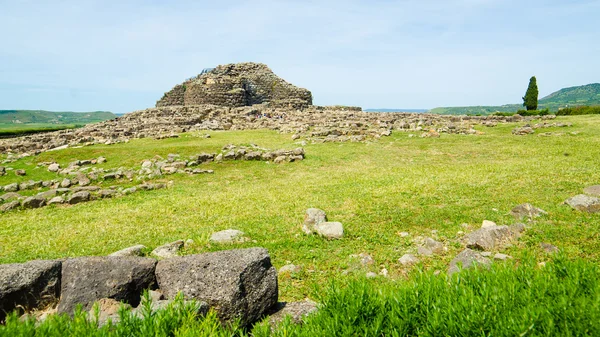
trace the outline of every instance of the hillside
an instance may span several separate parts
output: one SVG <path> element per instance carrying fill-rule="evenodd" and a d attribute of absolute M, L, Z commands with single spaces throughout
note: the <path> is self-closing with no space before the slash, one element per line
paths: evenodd
<path fill-rule="evenodd" d="M 576 86 L 561 89 L 544 97 L 539 100 L 539 108 L 542 109 L 548 108 L 552 111 L 556 111 L 560 108 L 569 106 L 596 105 L 600 105 L 600 83 L 594 83 L 581 86 Z M 431 113 L 442 114 L 479 114 L 484 115 L 496 112 L 515 112 L 524 107 L 520 104 L 507 104 L 500 106 L 476 106 L 454 107 L 438 107 L 430 110 Z"/>
<path fill-rule="evenodd" d="M 117 116 L 110 112 L 103 111 L 87 112 L 56 112 L 40 110 L 0 110 L 0 124 L 88 124 L 113 119 L 117 117 Z"/>

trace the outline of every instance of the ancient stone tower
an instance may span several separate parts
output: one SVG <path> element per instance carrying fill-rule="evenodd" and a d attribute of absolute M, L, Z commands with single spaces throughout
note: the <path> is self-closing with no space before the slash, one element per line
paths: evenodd
<path fill-rule="evenodd" d="M 239 63 L 233 64 L 221 65 L 211 70 L 204 72 L 197 76 L 187 80 L 181 84 L 177 85 L 157 102 L 156 107 L 209 104 L 234 107 L 247 106 L 265 103 L 272 107 L 291 108 L 304 108 L 312 104 L 312 93 L 306 89 L 299 88 L 287 82 L 276 75 L 265 64 L 253 63 Z"/>

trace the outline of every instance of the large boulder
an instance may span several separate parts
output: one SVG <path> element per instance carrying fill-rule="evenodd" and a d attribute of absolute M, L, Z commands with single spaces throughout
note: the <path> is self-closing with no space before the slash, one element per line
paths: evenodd
<path fill-rule="evenodd" d="M 6 314 L 18 308 L 28 310 L 43 307 L 56 301 L 60 297 L 61 261 L 54 261 L 36 260 L 20 264 L 8 264 L 0 265 L 0 322 L 4 320 Z"/>
<path fill-rule="evenodd" d="M 498 248 L 502 244 L 518 236 L 518 235 L 524 228 L 523 226 L 516 225 L 512 226 L 494 226 L 482 228 L 468 234 L 465 239 L 466 246 L 472 249 L 488 251 Z"/>
<path fill-rule="evenodd" d="M 230 321 L 240 317 L 242 325 L 247 325 L 256 321 L 266 313 L 277 303 L 278 295 L 277 272 L 271 263 L 270 256 L 265 248 L 249 248 L 178 257 L 159 261 L 156 270 L 156 276 L 160 288 L 167 299 L 172 299 L 181 291 L 185 298 L 207 302 L 212 308 L 216 309 L 221 320 Z"/>
<path fill-rule="evenodd" d="M 568 205 L 577 210 L 590 213 L 595 213 L 600 212 L 600 199 L 595 197 L 587 196 L 589 195 L 580 194 L 566 200 L 564 203 Z"/>
<path fill-rule="evenodd" d="M 81 304 L 84 310 L 89 310 L 95 301 L 105 298 L 115 299 L 135 306 L 139 304 L 141 293 L 145 290 L 155 285 L 155 274 L 156 260 L 150 258 L 106 256 L 108 257 L 85 257 L 69 259 L 63 262 L 62 271 L 61 299 L 58 306 L 58 312 L 71 314 L 77 305 Z"/>

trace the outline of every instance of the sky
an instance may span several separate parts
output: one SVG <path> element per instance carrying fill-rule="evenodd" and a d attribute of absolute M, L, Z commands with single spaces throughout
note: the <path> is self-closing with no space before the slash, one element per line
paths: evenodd
<path fill-rule="evenodd" d="M 317 1 L 255 0 L 251 1 L 155 0 L 50 1 L 0 0 L 0 109 L 39 109 L 59 111 L 108 111 L 123 113 L 152 107 L 162 94 L 205 68 L 236 62 L 259 62 L 267 64 L 276 74 L 293 84 L 311 90 L 315 105 L 351 105 L 366 108 L 433 108 L 439 106 L 494 105 L 521 103 L 530 77 L 536 75 L 541 97 L 564 87 L 600 82 L 600 0 L 387 0 L 357 1 L 349 0 Z"/>

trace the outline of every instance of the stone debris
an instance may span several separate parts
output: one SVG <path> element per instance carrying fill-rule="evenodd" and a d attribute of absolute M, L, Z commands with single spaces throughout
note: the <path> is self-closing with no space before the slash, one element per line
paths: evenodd
<path fill-rule="evenodd" d="M 152 256 L 164 259 L 172 258 L 178 256 L 178 252 L 183 248 L 184 244 L 184 240 L 177 240 L 177 241 L 160 246 L 154 249 L 151 253 Z"/>
<path fill-rule="evenodd" d="M 405 266 L 413 265 L 414 264 L 419 263 L 419 259 L 414 255 L 410 254 L 405 254 L 397 261 L 401 264 Z"/>
<path fill-rule="evenodd" d="M 514 207 L 511 211 L 511 215 L 518 220 L 522 219 L 526 217 L 530 219 L 536 218 L 541 216 L 547 214 L 547 212 L 528 203 L 524 203 Z"/>
<path fill-rule="evenodd" d="M 147 247 L 143 245 L 136 245 L 134 246 L 128 247 L 110 254 L 108 255 L 111 256 L 123 257 L 126 256 L 143 256 L 143 250 L 147 249 Z"/>
<path fill-rule="evenodd" d="M 338 222 L 321 222 L 315 226 L 316 233 L 328 239 L 341 239 L 344 235 L 344 229 L 342 223 Z"/>
<path fill-rule="evenodd" d="M 476 265 L 484 267 L 490 266 L 492 262 L 489 258 L 482 256 L 480 252 L 467 248 L 460 253 L 450 262 L 448 270 L 449 275 L 453 274 L 463 269 L 468 269 L 473 267 Z"/>
<path fill-rule="evenodd" d="M 528 125 L 526 125 L 522 127 L 518 127 L 512 130 L 512 134 L 521 136 L 522 135 L 527 135 L 535 133 L 534 129 L 530 126 Z"/>
<path fill-rule="evenodd" d="M 306 211 L 302 228 L 303 232 L 307 234 L 311 234 L 316 232 L 316 226 L 319 224 L 327 221 L 326 213 L 322 210 L 315 208 L 310 208 L 306 210 Z"/>
<path fill-rule="evenodd" d="M 524 229 L 524 225 L 514 225 L 512 226 L 497 226 L 485 227 L 467 234 L 464 240 L 467 248 L 484 251 L 489 251 L 497 249 L 507 242 L 517 237 Z"/>
<path fill-rule="evenodd" d="M 301 267 L 293 264 L 287 264 L 279 268 L 278 273 L 279 275 L 288 274 L 292 274 L 300 272 L 302 269 Z"/>
<path fill-rule="evenodd" d="M 585 188 L 584 188 L 583 192 L 587 195 L 596 197 L 600 197 L 600 185 L 592 185 L 594 186 L 589 186 Z"/>
<path fill-rule="evenodd" d="M 568 199 L 563 203 L 570 206 L 574 209 L 584 212 L 591 213 L 595 213 L 600 212 L 600 199 L 596 197 L 592 197 L 584 194 L 580 194 Z"/>
<path fill-rule="evenodd" d="M 225 244 L 236 243 L 240 243 L 245 242 L 251 240 L 247 237 L 246 237 L 244 232 L 238 230 L 232 229 L 228 229 L 214 233 L 213 233 L 209 239 L 210 242 L 215 243 Z"/>
<path fill-rule="evenodd" d="M 483 220 L 481 227 L 481 228 L 485 228 L 494 227 L 498 225 L 494 222 L 489 220 Z"/>

